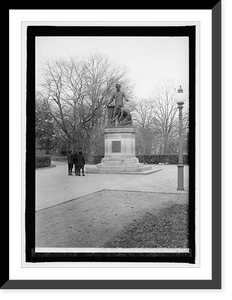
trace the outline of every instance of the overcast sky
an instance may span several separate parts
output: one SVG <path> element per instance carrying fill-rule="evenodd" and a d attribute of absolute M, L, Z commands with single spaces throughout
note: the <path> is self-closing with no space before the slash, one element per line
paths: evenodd
<path fill-rule="evenodd" d="M 40 37 L 36 39 L 36 57 L 37 67 L 47 59 L 57 59 L 72 56 L 83 55 L 97 52 L 98 53 L 107 55 L 109 59 L 125 67 L 128 71 L 128 75 L 134 85 L 134 92 L 137 97 L 146 98 L 151 92 L 155 90 L 155 86 L 165 79 L 173 79 L 174 83 L 177 87 L 184 85 L 188 87 L 188 72 L 189 68 L 188 45 L 188 37 L 135 37 L 137 38 L 129 37 L 104 37 Z"/>

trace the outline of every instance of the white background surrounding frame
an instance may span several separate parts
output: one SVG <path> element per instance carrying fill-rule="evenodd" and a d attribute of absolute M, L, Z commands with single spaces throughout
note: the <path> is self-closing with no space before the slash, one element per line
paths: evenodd
<path fill-rule="evenodd" d="M 83 280 L 93 279 L 148 280 L 196 280 L 212 279 L 212 200 L 211 193 L 212 187 L 211 183 L 212 173 L 212 85 L 211 81 L 212 77 L 212 28 L 211 24 L 212 14 L 211 10 L 87 10 L 10 10 L 9 14 L 10 18 L 10 101 L 9 105 L 10 115 L 10 198 L 9 208 L 10 212 L 10 235 L 9 240 L 10 280 L 32 279 Z M 77 20 L 82 25 L 134 25 L 139 26 L 144 21 L 143 25 L 164 26 L 180 25 L 197 23 L 197 39 L 196 44 L 197 48 L 196 65 L 197 76 L 196 85 L 196 173 L 196 204 L 197 261 L 196 265 L 187 264 L 145 263 L 54 263 L 22 264 L 25 259 L 23 239 L 24 234 L 25 164 L 25 122 L 26 118 L 25 105 L 25 62 L 22 62 L 22 54 L 25 50 L 25 23 L 38 25 L 37 21 L 42 25 L 77 25 Z"/>

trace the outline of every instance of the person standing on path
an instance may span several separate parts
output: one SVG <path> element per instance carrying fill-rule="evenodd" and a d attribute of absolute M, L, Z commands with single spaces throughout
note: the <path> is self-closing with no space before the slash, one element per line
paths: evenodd
<path fill-rule="evenodd" d="M 78 168 L 77 164 L 78 160 L 77 155 L 78 157 L 77 151 L 75 151 L 73 157 L 73 161 L 75 168 L 74 172 L 75 170 L 75 174 L 77 177 L 78 173 Z"/>
<path fill-rule="evenodd" d="M 76 175 L 81 176 L 80 173 L 80 169 L 82 172 L 82 176 L 85 176 L 84 171 L 85 160 L 84 155 L 83 155 L 81 150 L 79 150 L 79 152 L 77 156 L 77 162 L 78 174 Z"/>
<path fill-rule="evenodd" d="M 112 101 L 115 100 L 115 105 L 113 115 L 113 119 L 115 118 L 116 114 L 121 112 L 121 108 L 125 107 L 124 106 L 124 101 L 129 101 L 126 97 L 126 96 L 125 92 L 121 91 L 121 86 L 118 82 L 116 85 L 116 93 L 115 91 L 109 101 L 107 106 L 109 106 Z"/>
<path fill-rule="evenodd" d="M 70 150 L 67 157 L 68 169 L 68 175 L 72 175 L 73 163 L 73 157 L 72 150 Z"/>

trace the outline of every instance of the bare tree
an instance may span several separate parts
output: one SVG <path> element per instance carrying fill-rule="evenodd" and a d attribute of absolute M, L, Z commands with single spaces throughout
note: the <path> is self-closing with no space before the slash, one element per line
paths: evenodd
<path fill-rule="evenodd" d="M 160 154 L 169 154 L 177 151 L 178 137 L 178 129 L 179 125 L 177 104 L 174 97 L 177 92 L 173 85 L 171 81 L 167 81 L 162 84 L 157 89 L 153 94 L 149 100 L 154 102 L 154 116 L 156 120 L 156 130 L 160 143 Z M 184 123 L 183 129 L 186 135 L 188 124 L 188 106 L 186 103 L 183 113 L 183 125 Z"/>
<path fill-rule="evenodd" d="M 64 138 L 71 143 L 73 148 L 82 147 L 88 156 L 91 148 L 91 142 L 97 128 L 101 129 L 105 121 L 106 111 L 106 104 L 115 87 L 117 81 L 127 83 L 126 72 L 122 68 L 111 63 L 107 57 L 99 54 L 93 54 L 89 56 L 79 59 L 70 57 L 68 60 L 58 60 L 50 62 L 47 61 L 44 70 L 42 79 L 40 83 L 40 92 L 50 105 L 52 115 L 60 129 Z"/>
<path fill-rule="evenodd" d="M 133 115 L 134 123 L 137 129 L 136 146 L 136 150 L 138 154 L 150 154 L 156 152 L 156 145 L 157 147 L 156 138 L 156 125 L 155 127 L 156 120 L 154 114 L 154 112 L 155 106 L 153 101 L 146 99 L 138 99 L 135 106 Z"/>
<path fill-rule="evenodd" d="M 177 105 L 174 97 L 177 91 L 171 81 L 165 81 L 159 85 L 148 99 L 137 100 L 134 119 L 138 129 L 137 142 L 137 150 L 142 154 L 149 154 L 153 153 L 166 154 L 176 153 L 178 150 L 178 127 L 179 125 Z M 188 128 L 188 103 L 186 103 L 183 112 L 183 130 L 184 132 L 183 137 L 187 136 Z"/>

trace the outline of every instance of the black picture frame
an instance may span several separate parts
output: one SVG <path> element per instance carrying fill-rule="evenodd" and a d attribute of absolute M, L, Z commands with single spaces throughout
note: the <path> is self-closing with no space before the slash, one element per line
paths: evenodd
<path fill-rule="evenodd" d="M 221 0 L 215 3 L 208 3 L 203 9 L 211 9 L 212 11 L 212 98 L 212 130 L 214 134 L 212 137 L 212 162 L 213 160 L 212 169 L 212 232 L 214 233 L 212 236 L 212 280 L 122 280 L 9 280 L 9 247 L 4 247 L 4 255 L 8 260 L 8 264 L 4 272 L 4 276 L 1 280 L 1 288 L 4 289 L 220 289 L 221 287 L 221 129 L 221 43 Z M 33 209 L 27 213 L 26 222 L 30 222 L 30 213 L 34 214 Z M 194 6 L 189 9 L 201 9 L 203 7 Z M 33 152 L 35 151 L 32 142 Z M 182 8 L 174 7 L 177 9 L 184 9 Z M 5 210 L 9 212 L 9 207 Z M 9 236 L 9 227 L 8 229 L 8 238 Z M 34 130 L 32 129 L 28 128 L 28 130 Z"/>

